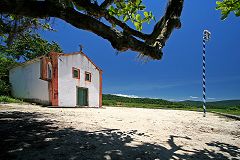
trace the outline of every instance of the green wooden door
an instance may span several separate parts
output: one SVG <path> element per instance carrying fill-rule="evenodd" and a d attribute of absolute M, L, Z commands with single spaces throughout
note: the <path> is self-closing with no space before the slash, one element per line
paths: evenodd
<path fill-rule="evenodd" d="M 77 105 L 80 106 L 88 106 L 88 89 L 86 88 L 77 88 Z"/>

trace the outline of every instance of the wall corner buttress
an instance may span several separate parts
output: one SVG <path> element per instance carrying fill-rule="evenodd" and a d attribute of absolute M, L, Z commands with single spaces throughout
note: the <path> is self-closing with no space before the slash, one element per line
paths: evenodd
<path fill-rule="evenodd" d="M 102 72 L 103 71 L 99 70 L 99 107 L 102 108 Z"/>
<path fill-rule="evenodd" d="M 58 106 L 58 100 L 59 102 L 58 97 L 58 59 L 59 53 L 54 52 L 50 52 L 49 54 L 51 65 L 52 63 L 52 78 L 49 84 L 49 95 L 52 107 L 53 106 Z"/>

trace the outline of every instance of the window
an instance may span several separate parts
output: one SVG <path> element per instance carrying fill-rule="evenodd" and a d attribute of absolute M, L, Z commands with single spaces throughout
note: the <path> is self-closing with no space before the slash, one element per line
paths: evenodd
<path fill-rule="evenodd" d="M 41 58 L 40 61 L 40 79 L 43 79 L 43 58 Z"/>
<path fill-rule="evenodd" d="M 91 82 L 91 73 L 87 72 L 85 72 L 85 81 L 87 81 Z"/>
<path fill-rule="evenodd" d="M 52 79 L 52 66 L 50 62 L 49 62 L 47 66 L 47 79 L 50 80 Z"/>
<path fill-rule="evenodd" d="M 76 68 L 73 67 L 72 70 L 72 74 L 73 78 L 80 79 L 80 70 Z"/>
<path fill-rule="evenodd" d="M 48 65 L 46 58 L 47 57 L 42 57 L 40 60 L 40 79 L 45 80 L 47 80 L 48 76 L 47 78 L 48 74 L 47 76 L 48 72 L 47 74 L 49 66 Z"/>

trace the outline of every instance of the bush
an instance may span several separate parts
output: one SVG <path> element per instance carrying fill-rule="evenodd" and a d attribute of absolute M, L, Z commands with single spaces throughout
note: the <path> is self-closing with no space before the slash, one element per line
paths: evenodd
<path fill-rule="evenodd" d="M 11 91 L 10 87 L 9 78 L 9 70 L 17 64 L 13 59 L 10 59 L 2 55 L 2 53 L 0 53 L 0 96 L 3 95 L 10 95 L 10 91 Z"/>
<path fill-rule="evenodd" d="M 8 96 L 0 96 L 0 102 L 14 103 L 22 103 L 23 101 L 18 99 L 12 98 Z"/>
<path fill-rule="evenodd" d="M 9 83 L 5 81 L 0 79 L 0 95 L 10 95 L 10 90 L 11 92 L 10 85 Z"/>

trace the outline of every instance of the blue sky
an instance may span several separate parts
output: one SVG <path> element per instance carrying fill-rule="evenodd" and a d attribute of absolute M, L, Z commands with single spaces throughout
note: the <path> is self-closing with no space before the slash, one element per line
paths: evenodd
<path fill-rule="evenodd" d="M 163 59 L 159 61 L 151 61 L 145 62 L 137 58 L 137 53 L 129 51 L 121 53 L 117 55 L 115 50 L 111 47 L 109 42 L 94 34 L 83 30 L 78 29 L 60 20 L 55 20 L 54 28 L 58 31 L 53 33 L 46 32 L 42 34 L 44 38 L 58 42 L 62 47 L 65 53 L 75 52 L 79 50 L 79 44 L 85 46 L 83 50 L 99 67 L 103 69 L 103 93 L 130 95 L 135 95 L 141 97 L 161 98 L 171 100 L 183 100 L 187 99 L 196 100 L 201 100 L 202 94 L 202 33 L 205 28 L 212 32 L 211 40 L 207 43 L 206 52 L 206 88 L 208 101 L 228 99 L 240 99 L 240 52 L 239 48 L 240 26 L 240 19 L 231 14 L 225 22 L 220 20 L 220 12 L 215 10 L 216 5 L 214 0 L 189 1 L 185 0 L 183 12 L 181 17 L 182 27 L 180 30 L 175 30 L 165 46 Z M 162 0 L 153 0 L 155 1 L 143 0 L 149 10 L 152 10 L 157 20 L 161 16 L 165 9 L 166 2 Z M 149 25 L 144 25 L 143 32 L 150 33 L 154 26 L 154 22 Z"/>

